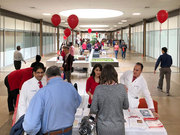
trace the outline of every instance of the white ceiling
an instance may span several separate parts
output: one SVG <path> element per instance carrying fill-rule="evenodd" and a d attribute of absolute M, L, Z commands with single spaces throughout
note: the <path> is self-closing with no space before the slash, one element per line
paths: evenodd
<path fill-rule="evenodd" d="M 109 28 L 105 28 L 108 30 L 113 30 L 141 21 L 146 18 L 150 18 L 156 16 L 156 15 L 158 11 L 163 9 L 169 11 L 180 8 L 180 0 L 0 0 L 0 4 L 1 8 L 21 14 L 32 17 L 38 19 L 43 19 L 44 21 L 51 22 L 51 16 L 43 16 L 42 13 L 46 13 L 57 14 L 62 11 L 66 10 L 75 9 L 108 9 L 119 10 L 125 13 L 121 16 L 120 17 L 103 19 L 79 19 L 79 25 L 87 24 L 98 24 L 109 25 Z M 121 25 L 118 24 L 122 19 L 127 19 L 127 23 L 124 23 Z M 131 14 L 135 12 L 139 12 L 142 14 L 139 16 L 134 16 Z M 69 26 L 64 23 L 59 24 L 62 26 L 68 27 Z M 67 18 L 62 16 L 61 17 L 62 20 L 67 20 Z M 146 6 L 151 7 L 149 8 L 145 8 Z M 117 25 L 117 27 L 112 26 Z M 35 7 L 36 8 L 31 8 L 31 7 Z M 87 29 L 86 27 L 85 30 Z"/>

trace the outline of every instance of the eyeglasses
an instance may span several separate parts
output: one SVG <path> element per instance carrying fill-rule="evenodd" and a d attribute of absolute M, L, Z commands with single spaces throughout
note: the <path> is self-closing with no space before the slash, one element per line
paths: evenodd
<path fill-rule="evenodd" d="M 44 74 L 44 72 L 34 72 L 37 74 Z"/>

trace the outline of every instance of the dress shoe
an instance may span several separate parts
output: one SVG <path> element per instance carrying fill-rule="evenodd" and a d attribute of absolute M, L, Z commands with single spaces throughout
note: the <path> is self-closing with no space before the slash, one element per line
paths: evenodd
<path fill-rule="evenodd" d="M 161 89 L 158 85 L 157 88 L 158 89 L 162 92 L 162 87 Z"/>

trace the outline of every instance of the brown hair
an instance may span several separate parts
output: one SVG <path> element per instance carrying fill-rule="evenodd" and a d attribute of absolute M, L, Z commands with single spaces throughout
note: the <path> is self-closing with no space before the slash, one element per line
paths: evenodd
<path fill-rule="evenodd" d="M 113 82 L 118 83 L 118 75 L 116 71 L 112 65 L 108 64 L 106 65 L 105 65 L 101 73 L 100 80 L 100 84 L 104 84 L 107 83 L 108 84 L 112 84 Z"/>

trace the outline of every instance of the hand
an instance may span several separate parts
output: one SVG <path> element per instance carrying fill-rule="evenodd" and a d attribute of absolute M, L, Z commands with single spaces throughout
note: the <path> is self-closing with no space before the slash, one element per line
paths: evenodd
<path fill-rule="evenodd" d="M 127 94 L 128 92 L 128 88 L 125 84 L 124 86 L 125 87 Z"/>
<path fill-rule="evenodd" d="M 159 114 L 154 111 L 153 113 L 154 117 L 158 119 L 159 118 Z"/>
<path fill-rule="evenodd" d="M 23 62 L 26 64 L 26 61 Z"/>
<path fill-rule="evenodd" d="M 156 74 L 156 70 L 154 70 L 154 74 Z"/>
<path fill-rule="evenodd" d="M 91 93 L 91 101 L 93 99 L 93 95 Z"/>

